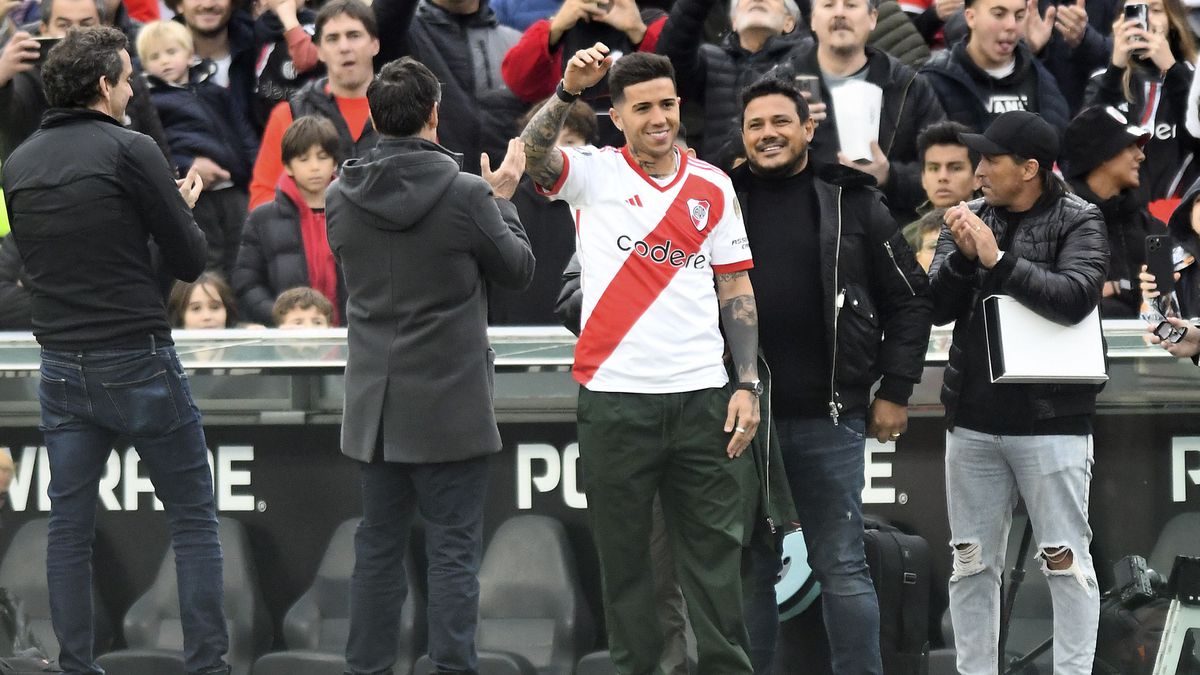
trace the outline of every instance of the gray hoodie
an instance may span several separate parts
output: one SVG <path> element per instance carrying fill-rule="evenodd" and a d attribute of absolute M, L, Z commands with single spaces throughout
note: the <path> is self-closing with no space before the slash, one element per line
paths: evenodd
<path fill-rule="evenodd" d="M 365 157 L 348 161 L 327 194 L 326 217 L 330 244 L 344 271 L 348 297 L 349 352 L 342 437 L 343 454 L 368 462 L 380 446 L 387 461 L 417 463 L 457 461 L 498 451 L 501 447 L 492 407 L 494 354 L 487 343 L 486 283 L 519 290 L 532 280 L 535 260 L 513 204 L 493 196 L 490 186 L 480 177 L 460 172 L 461 158 L 437 144 L 414 137 L 384 138 Z"/>

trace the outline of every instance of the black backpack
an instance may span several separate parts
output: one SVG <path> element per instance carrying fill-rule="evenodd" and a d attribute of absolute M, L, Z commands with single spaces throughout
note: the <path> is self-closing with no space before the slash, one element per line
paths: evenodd
<path fill-rule="evenodd" d="M 864 516 L 864 547 L 871 576 L 877 593 L 880 610 L 880 647 L 885 675 L 916 675 L 926 672 L 929 646 L 929 619 L 931 571 L 928 543 L 921 536 L 907 534 L 880 520 Z"/>

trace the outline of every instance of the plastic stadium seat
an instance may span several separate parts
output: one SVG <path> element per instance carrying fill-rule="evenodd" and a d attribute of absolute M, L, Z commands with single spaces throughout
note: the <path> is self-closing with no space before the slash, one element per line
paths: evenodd
<path fill-rule="evenodd" d="M 579 661 L 573 675 L 618 675 L 618 671 L 612 662 L 610 652 L 606 650 L 589 653 Z"/>
<path fill-rule="evenodd" d="M 154 582 L 126 613 L 124 624 L 125 639 L 130 648 L 102 656 L 97 663 L 108 672 L 117 675 L 183 675 L 185 671 L 182 652 L 183 640 L 178 599 L 176 571 L 172 549 L 168 548 Z M 234 675 L 247 675 L 256 656 L 269 648 L 272 638 L 270 619 L 261 594 L 246 531 L 239 521 L 221 517 L 219 521 L 219 533 L 224 561 L 224 609 L 229 636 L 228 662 Z"/>
<path fill-rule="evenodd" d="M 554 518 L 523 514 L 507 520 L 497 530 L 487 548 L 480 570 L 480 620 L 476 639 L 480 675 L 571 675 L 577 661 L 594 643 L 594 624 L 578 579 L 575 560 L 562 524 Z M 427 656 L 417 663 L 415 675 L 425 675 L 433 670 Z"/>
<path fill-rule="evenodd" d="M 0 565 L 0 588 L 4 588 L 21 601 L 30 632 L 47 656 L 58 657 L 59 643 L 51 625 L 46 569 L 48 518 L 38 518 L 25 522 L 13 537 Z M 112 626 L 107 612 L 93 582 L 94 653 L 99 654 L 107 650 L 112 644 Z"/>
<path fill-rule="evenodd" d="M 356 518 L 342 522 L 332 536 L 320 564 L 314 582 L 288 611 L 284 618 L 283 629 L 285 643 L 288 650 L 265 655 L 256 662 L 253 669 L 254 675 L 342 675 L 346 668 L 344 656 L 349 626 L 349 588 L 355 560 L 354 535 L 360 519 Z M 405 563 L 410 589 L 401 612 L 401 624 L 398 639 L 400 650 L 393 671 L 394 675 L 411 675 L 415 657 L 424 651 L 425 642 L 424 601 L 421 584 L 424 575 L 414 573 L 415 567 L 411 549 Z"/>
<path fill-rule="evenodd" d="M 1200 556 L 1200 512 L 1184 512 L 1173 517 L 1165 524 L 1158 537 L 1147 562 L 1150 567 L 1160 573 L 1164 579 L 1169 577 L 1176 557 L 1180 555 L 1191 556 Z"/>

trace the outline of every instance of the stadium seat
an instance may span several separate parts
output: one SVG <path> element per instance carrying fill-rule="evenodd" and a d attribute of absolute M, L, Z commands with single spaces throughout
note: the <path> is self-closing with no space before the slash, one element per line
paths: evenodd
<path fill-rule="evenodd" d="M 183 675 L 185 671 L 182 652 L 183 644 L 174 556 L 169 546 L 154 582 L 126 613 L 124 624 L 125 639 L 130 648 L 102 656 L 97 663 L 108 672 L 121 675 Z M 247 534 L 240 522 L 222 516 L 219 520 L 219 533 L 224 561 L 224 609 L 229 636 L 228 662 L 234 675 L 247 675 L 256 656 L 269 648 L 272 638 L 270 619 L 260 590 Z"/>
<path fill-rule="evenodd" d="M 288 611 L 284 618 L 283 631 L 287 651 L 271 653 L 259 658 L 253 669 L 254 675 L 342 675 L 346 668 L 344 656 L 349 626 L 349 587 L 355 561 L 354 534 L 360 519 L 354 518 L 341 523 L 330 539 L 313 583 Z M 424 616 L 423 574 L 416 573 L 410 549 L 405 565 L 409 582 L 409 591 L 401 613 L 398 660 L 393 669 L 394 675 L 411 675 L 415 658 L 424 651 L 426 626 Z"/>
<path fill-rule="evenodd" d="M 523 515 L 504 521 L 488 545 L 480 570 L 480 619 L 476 642 L 480 659 L 479 675 L 571 675 L 577 661 L 594 643 L 594 623 L 579 583 L 574 557 L 563 526 L 559 521 L 545 516 Z M 427 656 L 419 660 L 414 675 L 426 675 L 434 670 Z"/>
<path fill-rule="evenodd" d="M 24 523 L 15 534 L 0 564 L 0 588 L 6 589 L 21 602 L 29 631 L 45 654 L 53 658 L 58 656 L 59 643 L 51 625 L 46 569 L 48 518 L 37 518 Z M 100 654 L 108 650 L 112 642 L 112 627 L 109 616 L 98 592 L 97 584 L 93 582 L 94 653 Z"/>

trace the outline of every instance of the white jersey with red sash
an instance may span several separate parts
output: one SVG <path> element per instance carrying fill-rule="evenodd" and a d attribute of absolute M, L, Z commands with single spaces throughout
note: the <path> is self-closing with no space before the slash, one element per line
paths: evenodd
<path fill-rule="evenodd" d="M 727 273 L 750 269 L 753 263 L 741 214 L 729 177 L 711 165 L 677 152 L 679 168 L 674 176 L 664 181 L 650 177 L 635 162 L 627 149 L 561 148 L 565 168 L 558 182 L 542 193 L 571 204 L 576 227 L 576 241 L 582 269 L 582 332 L 575 351 L 574 379 L 592 391 L 644 393 L 673 393 L 725 386 L 728 378 L 722 363 L 723 345 L 713 273 Z"/>

